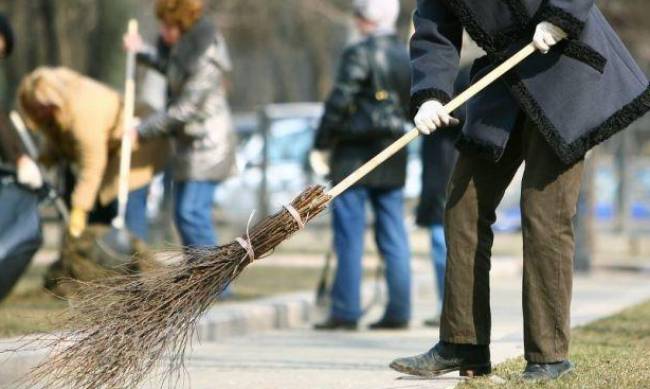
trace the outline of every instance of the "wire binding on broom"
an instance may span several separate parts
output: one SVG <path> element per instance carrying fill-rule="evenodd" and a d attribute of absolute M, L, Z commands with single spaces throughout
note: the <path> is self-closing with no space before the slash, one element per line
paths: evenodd
<path fill-rule="evenodd" d="M 288 204 L 283 206 L 290 214 L 293 217 L 297 224 L 300 230 L 304 229 L 305 228 L 305 224 L 300 215 L 300 214 L 292 205 Z"/>
<path fill-rule="evenodd" d="M 246 239 L 242 238 L 219 247 L 207 248 L 186 248 L 162 253 L 168 263 L 150 272 L 114 278 L 98 283 L 77 283 L 78 294 L 61 326 L 64 330 L 61 334 L 45 335 L 41 337 L 51 351 L 49 358 L 35 368 L 24 387 L 32 387 L 93 389 L 97 388 L 130 389 L 138 387 L 150 373 L 161 368 L 161 385 L 176 388 L 183 385 L 185 350 L 194 336 L 197 322 L 218 296 L 249 264 L 266 255 L 325 209 L 331 198 L 322 187 L 313 187 L 306 190 L 291 202 L 291 206 L 299 217 L 300 224 L 293 212 L 286 208 L 274 215 L 265 218 L 247 230 Z"/>
<path fill-rule="evenodd" d="M 236 242 L 240 244 L 242 248 L 246 250 L 250 262 L 254 262 L 256 258 L 255 255 L 254 251 L 249 241 L 243 239 L 243 238 L 239 237 L 237 239 L 236 237 Z"/>

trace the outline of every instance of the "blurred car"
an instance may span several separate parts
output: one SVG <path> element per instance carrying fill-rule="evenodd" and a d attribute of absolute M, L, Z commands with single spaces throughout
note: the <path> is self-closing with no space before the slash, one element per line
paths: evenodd
<path fill-rule="evenodd" d="M 325 178 L 316 176 L 309 165 L 309 156 L 317 128 L 324 110 L 322 103 L 290 103 L 267 105 L 257 115 L 257 127 L 255 132 L 250 132 L 251 114 L 239 114 L 234 117 L 239 134 L 245 134 L 245 140 L 240 143 L 237 154 L 239 174 L 225 181 L 218 187 L 215 198 L 219 211 L 219 222 L 246 224 L 255 209 L 257 218 L 277 210 L 288 203 L 308 186 L 316 184 L 327 185 Z M 409 147 L 409 159 L 405 192 L 407 199 L 414 200 L 420 195 L 422 166 L 419 156 L 420 141 L 416 140 Z M 326 220 L 328 218 L 318 218 L 315 222 Z M 243 129 L 246 124 L 249 129 Z"/>
<path fill-rule="evenodd" d="M 245 115 L 237 115 L 235 123 L 239 133 L 245 134 L 237 150 L 237 160 L 239 174 L 221 183 L 214 196 L 220 213 L 219 221 L 245 225 L 254 209 L 257 217 L 261 217 L 280 208 L 289 202 L 306 187 L 315 183 L 325 184 L 323 180 L 314 176 L 309 168 L 308 159 L 318 123 L 323 112 L 323 104 L 313 103 L 298 103 L 294 104 L 277 104 L 265 106 L 256 116 L 256 125 L 254 131 L 241 130 Z"/>
<path fill-rule="evenodd" d="M 621 215 L 620 207 L 622 202 L 619 198 L 621 189 L 621 179 L 613 158 L 604 157 L 595 162 L 593 189 L 594 196 L 592 214 L 597 228 L 601 230 L 611 230 L 618 227 L 620 218 L 624 216 L 632 229 L 636 231 L 648 231 L 650 227 L 650 158 L 644 157 L 633 157 L 626 168 L 629 172 L 628 198 L 626 202 L 628 207 L 625 215 Z M 520 197 L 523 166 L 513 180 L 506 192 L 497 212 L 497 220 L 493 229 L 498 232 L 513 232 L 521 229 Z"/>

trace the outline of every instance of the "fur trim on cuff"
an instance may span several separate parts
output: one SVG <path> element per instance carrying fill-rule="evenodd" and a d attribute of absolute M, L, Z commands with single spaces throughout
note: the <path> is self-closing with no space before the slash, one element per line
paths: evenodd
<path fill-rule="evenodd" d="M 443 104 L 443 105 L 449 103 L 451 100 L 451 96 L 442 90 L 438 89 L 424 89 L 416 92 L 411 96 L 410 109 L 410 118 L 414 119 L 421 105 L 428 101 L 433 100 L 437 100 Z"/>
<path fill-rule="evenodd" d="M 502 156 L 505 150 L 504 148 L 499 147 L 494 144 L 478 139 L 466 136 L 465 134 L 461 134 L 456 142 L 456 147 L 460 152 L 475 155 L 479 157 L 496 163 Z"/>
<path fill-rule="evenodd" d="M 546 21 L 555 25 L 561 28 L 568 34 L 570 38 L 576 39 L 579 38 L 585 26 L 585 23 L 569 13 L 562 9 L 551 5 L 545 5 L 540 11 L 538 17 L 540 22 L 542 21 Z"/>

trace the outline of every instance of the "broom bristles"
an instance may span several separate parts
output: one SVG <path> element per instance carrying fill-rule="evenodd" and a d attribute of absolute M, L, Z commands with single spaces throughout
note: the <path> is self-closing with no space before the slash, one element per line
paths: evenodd
<path fill-rule="evenodd" d="M 175 388 L 183 377 L 185 351 L 194 335 L 197 322 L 218 296 L 252 261 L 245 249 L 236 241 L 223 246 L 204 249 L 181 249 L 164 253 L 173 263 L 146 273 L 118 277 L 98 283 L 79 283 L 78 291 L 64 320 L 64 332 L 51 338 L 46 345 L 51 348 L 49 358 L 35 368 L 29 378 L 29 385 L 45 385 L 49 388 L 135 388 L 154 370 L 160 367 L 163 383 Z M 249 229 L 244 238 L 252 247 L 258 259 L 264 256 L 300 229 L 294 218 L 286 209 L 274 215 L 266 218 Z M 305 223 L 322 212 L 330 201 L 323 187 L 312 187 L 303 192 L 291 203 Z"/>

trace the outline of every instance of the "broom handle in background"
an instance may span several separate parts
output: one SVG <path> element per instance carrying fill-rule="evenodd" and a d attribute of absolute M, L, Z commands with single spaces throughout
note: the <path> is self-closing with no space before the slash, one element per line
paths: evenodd
<path fill-rule="evenodd" d="M 10 114 L 10 119 L 21 141 L 24 146 L 28 156 L 37 163 L 39 158 L 39 151 L 30 134 L 24 121 L 18 112 L 14 110 Z M 64 223 L 69 223 L 69 211 L 67 206 L 64 201 L 59 195 L 55 189 L 48 185 L 46 185 L 48 189 L 48 197 L 52 202 Z M 39 165 L 39 170 L 42 176 L 44 176 L 44 172 Z"/>
<path fill-rule="evenodd" d="M 29 133 L 26 125 L 22 118 L 18 112 L 14 110 L 10 112 L 10 119 L 14 128 L 16 131 L 24 146 L 28 156 L 35 161 L 38 161 L 39 156 L 39 152 L 37 147 Z"/>
<path fill-rule="evenodd" d="M 332 199 L 338 196 L 356 183 L 419 136 L 419 130 L 416 128 L 407 133 L 372 159 L 366 163 L 338 184 L 331 189 L 327 193 Z M 536 51 L 535 46 L 531 42 L 521 50 L 455 98 L 444 107 L 450 113 L 454 111 L 517 65 Z"/>
<path fill-rule="evenodd" d="M 129 174 L 130 170 L 132 149 L 133 147 L 131 134 L 130 132 L 134 125 L 135 85 L 136 53 L 128 49 L 127 53 L 125 90 L 123 106 L 123 122 L 122 127 L 123 131 L 121 143 L 121 154 L 119 170 L 118 201 L 118 213 L 112 224 L 117 229 L 123 229 L 125 226 L 126 209 L 128 200 L 129 188 Z M 130 19 L 128 26 L 128 34 L 133 35 L 138 33 L 138 22 L 134 19 Z"/>

